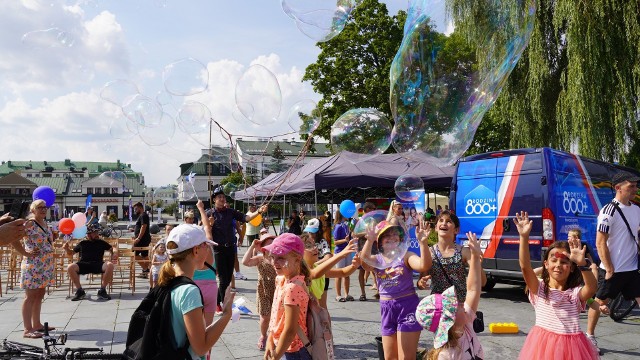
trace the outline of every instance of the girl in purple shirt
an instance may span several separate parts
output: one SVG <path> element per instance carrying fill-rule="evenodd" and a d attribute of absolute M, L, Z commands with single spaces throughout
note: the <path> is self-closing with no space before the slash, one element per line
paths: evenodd
<path fill-rule="evenodd" d="M 403 236 L 404 230 L 401 226 L 393 225 L 386 221 L 382 221 L 374 228 L 367 229 L 367 240 L 362 251 L 362 258 L 369 262 L 361 264 L 375 273 L 380 296 L 381 318 L 381 329 L 384 352 L 386 357 L 396 359 L 415 358 L 420 334 L 422 327 L 416 320 L 415 313 L 419 300 L 414 287 L 412 277 L 412 271 L 425 271 L 431 267 L 432 261 L 427 242 L 430 229 L 422 220 L 416 228 L 416 234 L 419 240 L 421 257 L 409 251 L 402 258 L 394 260 L 387 257 L 389 253 L 400 245 L 401 241 L 406 241 Z M 391 264 L 383 269 L 372 268 L 369 264 Z M 375 255 L 370 254 L 376 240 L 379 254 Z"/>

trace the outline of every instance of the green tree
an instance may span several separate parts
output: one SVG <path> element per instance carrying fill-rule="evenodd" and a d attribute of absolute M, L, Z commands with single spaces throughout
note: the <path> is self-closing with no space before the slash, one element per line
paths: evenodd
<path fill-rule="evenodd" d="M 538 0 L 536 20 L 530 43 L 494 106 L 489 112 L 490 117 L 505 125 L 503 130 L 511 133 L 510 147 L 530 147 L 549 146 L 565 150 L 577 149 L 583 155 L 607 161 L 615 161 L 632 166 L 638 167 L 638 122 L 640 86 L 640 3 L 623 1 Z M 462 18 L 467 29 L 480 29 L 490 16 L 486 9 L 487 1 L 472 2 L 460 0 L 450 0 L 455 19 L 469 13 L 475 16 Z M 482 34 L 469 30 L 469 39 L 477 42 Z M 511 7 L 518 2 L 511 0 Z"/>
<path fill-rule="evenodd" d="M 286 170 L 286 164 L 283 163 L 286 158 L 280 146 L 279 142 L 277 142 L 275 147 L 271 155 L 271 160 L 269 164 L 269 173 L 275 173 L 280 172 Z"/>

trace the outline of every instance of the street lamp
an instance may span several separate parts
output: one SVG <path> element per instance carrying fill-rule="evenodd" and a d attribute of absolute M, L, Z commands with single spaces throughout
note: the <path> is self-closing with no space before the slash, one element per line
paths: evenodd
<path fill-rule="evenodd" d="M 153 212 L 154 200 L 154 190 L 152 186 L 151 189 L 151 201 L 150 205 L 151 209 L 151 222 L 153 222 L 154 218 L 153 219 L 154 210 Z"/>

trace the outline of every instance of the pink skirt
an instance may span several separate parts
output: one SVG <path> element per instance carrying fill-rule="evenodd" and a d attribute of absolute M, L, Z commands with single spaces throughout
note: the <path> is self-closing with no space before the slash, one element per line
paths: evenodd
<path fill-rule="evenodd" d="M 521 350 L 518 359 L 523 360 L 553 359 L 576 360 L 599 359 L 598 351 L 587 338 L 583 332 L 571 334 L 559 334 L 545 329 L 538 326 L 534 326 L 529 333 Z"/>

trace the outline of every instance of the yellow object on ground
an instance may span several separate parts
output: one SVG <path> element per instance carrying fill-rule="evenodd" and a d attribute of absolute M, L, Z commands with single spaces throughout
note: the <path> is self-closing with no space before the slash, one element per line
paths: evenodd
<path fill-rule="evenodd" d="M 489 329 L 491 333 L 501 334 L 505 334 L 518 333 L 519 331 L 518 325 L 514 323 L 490 323 L 489 325 Z"/>

